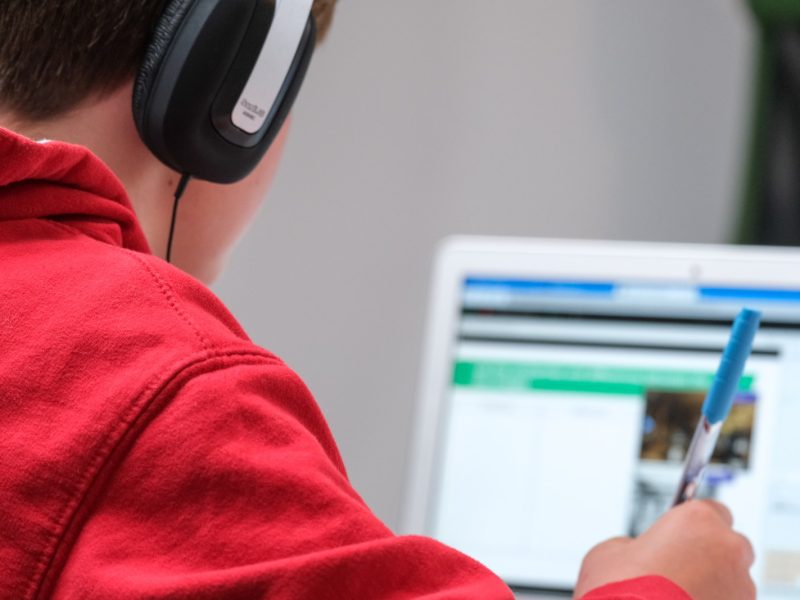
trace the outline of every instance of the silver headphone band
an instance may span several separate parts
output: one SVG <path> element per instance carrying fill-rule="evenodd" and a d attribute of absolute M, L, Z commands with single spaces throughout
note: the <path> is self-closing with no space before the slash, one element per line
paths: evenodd
<path fill-rule="evenodd" d="M 252 73 L 232 112 L 231 119 L 236 127 L 248 134 L 255 134 L 261 129 L 273 110 L 295 59 L 310 16 L 314 0 L 276 0 L 275 10 L 271 26 Z"/>

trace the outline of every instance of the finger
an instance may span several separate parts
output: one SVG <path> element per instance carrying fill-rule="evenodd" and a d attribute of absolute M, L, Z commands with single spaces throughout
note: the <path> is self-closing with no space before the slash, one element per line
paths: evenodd
<path fill-rule="evenodd" d="M 617 548 L 623 546 L 632 542 L 633 540 L 628 537 L 621 536 L 608 539 L 594 546 L 586 556 L 599 552 L 603 552 L 613 548 Z"/>
<path fill-rule="evenodd" d="M 742 556 L 748 566 L 752 566 L 755 560 L 755 554 L 753 546 L 749 539 L 745 536 L 737 532 L 734 532 L 734 535 L 738 538 L 738 542 L 741 548 Z"/>
<path fill-rule="evenodd" d="M 742 590 L 744 595 L 741 597 L 751 600 L 757 600 L 757 589 L 755 583 L 752 578 L 748 577 L 746 583 L 742 586 Z"/>
<path fill-rule="evenodd" d="M 733 516 L 730 510 L 722 503 L 712 500 L 696 500 L 695 502 L 702 503 L 710 508 L 726 523 L 728 527 L 732 527 L 733 523 Z"/>

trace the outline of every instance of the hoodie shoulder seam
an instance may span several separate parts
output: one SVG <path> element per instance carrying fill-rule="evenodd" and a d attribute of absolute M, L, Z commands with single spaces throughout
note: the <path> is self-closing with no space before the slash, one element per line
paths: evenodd
<path fill-rule="evenodd" d="M 173 288 L 169 284 L 137 251 L 115 246 L 110 246 L 120 251 L 125 255 L 137 262 L 149 276 L 168 305 L 176 315 L 193 333 L 203 350 L 210 352 L 212 348 L 212 344 L 185 310 L 181 307 L 179 299 Z M 50 220 L 45 221 L 59 230 L 67 232 L 71 235 L 85 235 L 83 232 L 67 224 Z M 93 240 L 101 244 L 108 245 L 98 240 Z"/>

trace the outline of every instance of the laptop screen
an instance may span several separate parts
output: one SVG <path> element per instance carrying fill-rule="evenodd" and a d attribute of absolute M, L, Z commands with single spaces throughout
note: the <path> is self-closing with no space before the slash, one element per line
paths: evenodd
<path fill-rule="evenodd" d="M 639 534 L 669 508 L 678 484 L 684 458 L 735 314 L 744 306 L 763 310 L 762 327 L 699 494 L 725 502 L 734 514 L 736 528 L 750 537 L 758 557 L 754 570 L 760 598 L 800 598 L 800 438 L 795 429 L 800 420 L 800 290 L 657 285 L 633 281 L 540 281 L 471 277 L 464 280 L 451 373 L 438 436 L 432 502 L 427 529 L 434 536 L 483 562 L 515 587 L 538 589 L 569 590 L 577 577 L 582 558 L 591 547 L 608 537 Z"/>

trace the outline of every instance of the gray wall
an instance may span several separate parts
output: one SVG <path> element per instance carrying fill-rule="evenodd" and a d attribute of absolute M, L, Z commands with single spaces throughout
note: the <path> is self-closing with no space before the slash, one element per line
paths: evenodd
<path fill-rule="evenodd" d="M 356 488 L 387 523 L 397 527 L 403 497 L 431 260 L 437 240 L 454 233 L 723 242 L 732 228 L 747 108 L 752 34 L 743 9 L 737 0 L 342 0 L 331 37 L 318 54 L 294 115 L 293 131 L 282 171 L 261 214 L 216 288 L 256 341 L 283 356 L 307 381 L 331 423 Z"/>

